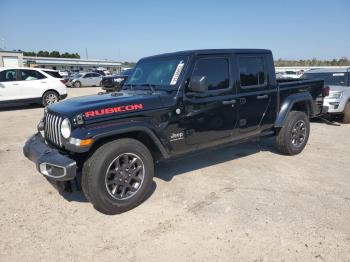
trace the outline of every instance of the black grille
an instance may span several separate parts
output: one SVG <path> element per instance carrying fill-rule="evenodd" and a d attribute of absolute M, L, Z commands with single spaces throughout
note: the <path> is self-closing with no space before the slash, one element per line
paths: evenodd
<path fill-rule="evenodd" d="M 61 124 L 63 120 L 64 119 L 60 117 L 51 113 L 46 113 L 45 118 L 45 139 L 53 144 L 61 147 L 62 145 L 62 140 L 61 136 L 60 131 Z"/>

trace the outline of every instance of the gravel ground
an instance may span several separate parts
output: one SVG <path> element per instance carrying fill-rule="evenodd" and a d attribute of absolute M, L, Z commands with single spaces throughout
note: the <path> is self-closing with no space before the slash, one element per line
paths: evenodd
<path fill-rule="evenodd" d="M 0 237 L 0 261 L 293 261 L 350 261 L 350 125 L 333 126 L 318 122 L 312 123 L 310 141 L 301 155 L 291 157 L 278 154 L 274 148 L 272 139 L 248 143 L 233 147 L 208 152 L 157 165 L 152 195 L 140 206 L 122 215 L 107 216 L 97 212 L 84 198 L 80 192 L 60 195 L 35 169 L 34 165 L 23 156 L 22 147 L 26 139 L 35 132 L 36 125 L 43 113 L 43 108 L 31 106 L 0 111 Z M 69 89 L 69 97 L 87 94 L 98 93 L 99 88 Z"/>

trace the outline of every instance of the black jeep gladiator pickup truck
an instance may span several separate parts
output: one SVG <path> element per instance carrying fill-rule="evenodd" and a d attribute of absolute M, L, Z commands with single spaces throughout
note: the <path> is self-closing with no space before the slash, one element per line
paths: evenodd
<path fill-rule="evenodd" d="M 45 110 L 43 119 L 38 125 L 38 132 L 27 141 L 24 147 L 24 155 L 36 164 L 38 171 L 51 181 L 70 181 L 81 175 L 81 186 L 86 197 L 96 209 L 106 214 L 116 214 L 129 210 L 142 202 L 150 189 L 154 173 L 154 163 L 159 160 L 171 158 L 215 146 L 240 142 L 263 136 L 276 136 L 276 144 L 280 151 L 288 156 L 300 153 L 307 143 L 310 130 L 309 119 L 321 114 L 325 93 L 323 80 L 311 80 L 277 83 L 272 54 L 270 50 L 250 49 L 223 49 L 186 51 L 153 56 L 141 59 L 137 64 L 134 71 L 125 84 L 122 92 L 118 92 L 73 98 L 48 106 Z"/>

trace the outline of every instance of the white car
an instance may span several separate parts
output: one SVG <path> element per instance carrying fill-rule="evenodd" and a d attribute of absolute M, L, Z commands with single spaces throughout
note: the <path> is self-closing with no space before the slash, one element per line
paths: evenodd
<path fill-rule="evenodd" d="M 94 72 L 89 72 L 85 73 L 79 73 L 74 75 L 70 78 L 68 80 L 65 84 L 69 87 L 73 87 L 78 88 L 84 86 L 101 86 L 102 84 L 102 75 L 99 74 Z"/>
<path fill-rule="evenodd" d="M 39 103 L 45 106 L 55 103 L 62 99 L 66 98 L 67 94 L 66 87 L 63 80 L 57 71 L 48 69 L 24 68 L 6 68 L 0 67 L 0 106 L 9 106 L 17 104 Z"/>
<path fill-rule="evenodd" d="M 284 71 L 286 72 L 281 72 L 280 77 L 282 79 L 299 79 L 302 75 L 301 73 L 293 71 Z"/>

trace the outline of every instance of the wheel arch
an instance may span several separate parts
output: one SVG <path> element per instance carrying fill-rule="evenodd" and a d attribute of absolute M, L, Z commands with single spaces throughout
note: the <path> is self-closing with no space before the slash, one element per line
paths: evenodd
<path fill-rule="evenodd" d="M 54 89 L 49 89 L 45 90 L 42 94 L 41 98 L 43 98 L 46 93 L 51 91 L 56 93 L 58 96 L 59 99 L 60 97 L 60 95 L 58 91 Z"/>
<path fill-rule="evenodd" d="M 298 111 L 305 112 L 309 118 L 314 116 L 313 105 L 312 107 L 313 100 L 310 94 L 311 93 L 297 93 L 299 94 L 294 94 L 287 97 L 285 99 L 282 104 L 276 120 L 275 123 L 275 127 L 278 128 L 284 127 L 283 126 L 288 115 L 291 111 Z"/>
<path fill-rule="evenodd" d="M 101 146 L 106 143 L 117 139 L 126 138 L 131 138 L 137 140 L 145 145 L 150 151 L 154 159 L 165 158 L 169 158 L 169 153 L 159 139 L 154 133 L 153 131 L 148 128 L 144 127 L 130 127 L 123 129 L 119 129 L 112 132 L 104 133 L 95 136 L 94 139 L 95 141 L 90 150 L 90 153 L 94 151 Z"/>

